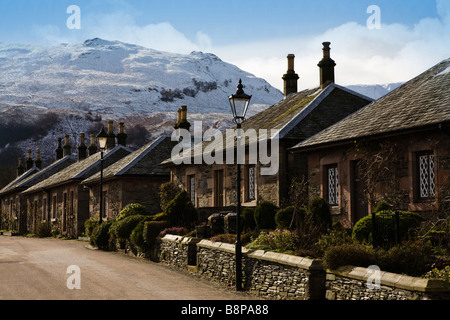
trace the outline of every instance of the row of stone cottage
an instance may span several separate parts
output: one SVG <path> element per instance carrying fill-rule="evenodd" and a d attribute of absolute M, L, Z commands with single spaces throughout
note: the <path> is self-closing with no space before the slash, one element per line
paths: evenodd
<path fill-rule="evenodd" d="M 278 130 L 279 153 L 271 158 L 278 166 L 278 171 L 271 175 L 262 175 L 262 168 L 272 164 L 250 163 L 252 144 L 247 140 L 245 155 L 247 163 L 242 170 L 241 196 L 244 206 L 256 206 L 261 200 L 269 200 L 280 206 L 286 203 L 292 181 L 306 181 L 308 197 L 322 196 L 331 204 L 334 218 L 349 226 L 370 212 L 375 199 L 387 199 L 399 209 L 414 211 L 437 210 L 448 198 L 450 186 L 450 71 L 450 59 L 443 61 L 381 99 L 375 101 L 335 83 L 335 63 L 330 56 L 330 43 L 323 44 L 323 58 L 319 63 L 320 78 L 317 88 L 297 92 L 298 76 L 294 70 L 294 55 L 288 55 L 288 70 L 284 77 L 284 99 L 247 120 L 243 125 L 243 130 L 253 129 L 257 134 L 262 129 Z M 103 217 L 110 220 L 128 203 L 142 203 L 155 213 L 159 211 L 158 187 L 164 182 L 171 180 L 188 191 L 201 219 L 211 212 L 233 210 L 236 203 L 236 165 L 225 163 L 225 156 L 214 164 L 175 164 L 170 157 L 175 144 L 170 137 L 160 137 L 135 152 L 127 148 L 123 122 L 115 136 L 113 122 L 108 122 L 108 133 L 111 137 L 104 161 Z M 91 144 L 87 146 L 81 133 L 78 148 L 78 157 L 73 157 L 68 136 L 63 147 L 59 141 L 55 163 L 41 170 L 39 154 L 34 162 L 29 151 L 25 169 L 19 165 L 17 178 L 0 191 L 2 218 L 15 229 L 23 232 L 33 231 L 39 221 L 49 221 L 64 234 L 79 236 L 84 230 L 84 221 L 99 214 L 100 155 L 95 145 L 95 137 L 91 136 Z M 227 141 L 216 136 L 211 141 L 202 143 L 202 147 L 219 154 L 223 145 L 216 142 Z M 189 128 L 186 107 L 181 107 L 175 128 Z M 389 176 L 375 175 L 379 171 L 387 172 Z M 380 166 L 366 166 L 372 162 Z"/>

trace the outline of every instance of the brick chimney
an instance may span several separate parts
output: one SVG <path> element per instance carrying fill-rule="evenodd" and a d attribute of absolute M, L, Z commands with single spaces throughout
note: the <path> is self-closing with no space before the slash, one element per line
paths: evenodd
<path fill-rule="evenodd" d="M 120 122 L 119 125 L 119 132 L 117 135 L 117 141 L 118 145 L 126 146 L 127 135 L 124 128 L 125 126 L 124 122 Z"/>
<path fill-rule="evenodd" d="M 22 159 L 20 156 L 18 159 L 17 176 L 18 177 L 22 175 L 23 173 L 24 175 L 25 169 L 23 165 Z"/>
<path fill-rule="evenodd" d="M 108 138 L 106 147 L 108 150 L 113 149 L 116 145 L 115 137 L 116 139 L 116 137 L 114 133 L 114 121 L 110 120 L 108 122 L 108 130 L 107 132 Z"/>
<path fill-rule="evenodd" d="M 88 148 L 89 157 L 97 153 L 98 149 L 96 143 L 96 139 L 94 134 L 90 134 L 90 144 Z"/>
<path fill-rule="evenodd" d="M 63 157 L 70 156 L 71 156 L 72 152 L 72 146 L 70 144 L 70 137 L 71 136 L 67 135 L 65 137 L 65 143 L 63 147 Z"/>
<path fill-rule="evenodd" d="M 80 142 L 78 148 L 78 159 L 79 161 L 83 160 L 87 158 L 87 148 L 85 144 L 85 133 L 80 133 Z"/>
<path fill-rule="evenodd" d="M 55 152 L 56 152 L 56 161 L 57 161 L 63 158 L 63 153 L 62 142 L 62 138 L 58 138 L 58 144 L 57 148 Z"/>
<path fill-rule="evenodd" d="M 298 83 L 299 75 L 295 73 L 294 66 L 295 55 L 290 53 L 287 57 L 288 61 L 288 68 L 287 73 L 283 75 L 282 79 L 284 80 L 284 97 L 286 98 L 289 94 L 293 93 L 297 93 L 298 89 Z"/>
<path fill-rule="evenodd" d="M 335 74 L 334 69 L 336 65 L 335 61 L 330 58 L 330 42 L 323 42 L 323 58 L 319 63 L 318 65 L 320 69 L 320 83 L 321 89 L 325 89 L 328 85 L 335 82 Z"/>
<path fill-rule="evenodd" d="M 36 151 L 36 156 L 35 165 L 38 169 L 42 169 L 42 167 L 41 152 L 39 148 Z"/>
<path fill-rule="evenodd" d="M 32 149 L 28 149 L 28 156 L 26 160 L 26 171 L 27 171 L 33 168 L 33 162 L 34 164 L 32 157 Z"/>

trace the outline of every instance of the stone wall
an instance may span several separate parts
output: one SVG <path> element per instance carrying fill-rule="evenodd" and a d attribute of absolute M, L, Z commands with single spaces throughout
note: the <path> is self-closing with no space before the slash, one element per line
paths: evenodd
<path fill-rule="evenodd" d="M 346 266 L 332 271 L 328 270 L 326 276 L 326 299 L 331 300 L 450 300 L 450 288 L 442 281 L 430 279 L 417 278 L 408 276 L 380 271 L 379 278 L 375 282 L 374 274 L 370 269 L 350 266 Z"/>
<path fill-rule="evenodd" d="M 244 289 L 260 297 L 275 300 L 419 300 L 450 300 L 450 286 L 444 282 L 439 280 L 417 278 L 380 271 L 378 281 L 373 281 L 374 287 L 367 286 L 373 275 L 372 269 L 349 266 L 342 267 L 336 270 L 324 270 L 321 261 L 295 256 L 260 250 L 250 250 L 243 248 L 243 281 Z M 166 235 L 160 242 L 160 262 L 178 269 L 191 272 L 203 278 L 221 283 L 230 287 L 235 287 L 235 245 L 172 235 Z"/>

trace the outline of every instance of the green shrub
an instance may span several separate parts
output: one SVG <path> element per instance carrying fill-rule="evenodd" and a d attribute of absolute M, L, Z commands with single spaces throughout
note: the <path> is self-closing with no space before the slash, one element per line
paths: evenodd
<path fill-rule="evenodd" d="M 343 245 L 333 246 L 327 249 L 323 257 L 323 264 L 326 269 L 336 269 L 342 266 L 349 265 L 355 266 L 366 267 L 377 264 L 375 250 L 369 248 L 363 245 L 353 244 L 341 244 Z"/>
<path fill-rule="evenodd" d="M 166 213 L 164 212 L 151 216 L 151 220 L 154 221 L 168 221 L 168 217 Z"/>
<path fill-rule="evenodd" d="M 170 226 L 168 221 L 145 221 L 144 224 L 143 231 L 143 235 L 142 235 L 145 246 L 145 248 L 151 248 L 156 242 L 156 240 L 159 235 L 162 231 Z"/>
<path fill-rule="evenodd" d="M 380 201 L 377 205 L 374 210 L 375 213 L 382 211 L 391 210 L 391 206 L 388 202 L 384 201 Z"/>
<path fill-rule="evenodd" d="M 297 237 L 295 233 L 287 230 L 276 230 L 268 233 L 263 230 L 256 239 L 245 247 L 252 249 L 257 249 L 291 254 L 296 251 L 297 247 Z"/>
<path fill-rule="evenodd" d="M 256 226 L 254 214 L 255 213 L 255 209 L 253 208 L 247 207 L 243 209 L 241 214 L 242 218 L 242 222 L 243 230 L 247 230 L 246 231 L 250 230 L 254 230 Z"/>
<path fill-rule="evenodd" d="M 137 248 L 143 253 L 146 249 L 145 242 L 143 236 L 143 232 L 145 220 L 141 220 L 136 226 L 133 230 L 130 235 L 130 240 L 131 244 Z"/>
<path fill-rule="evenodd" d="M 192 225 L 197 219 L 197 212 L 194 206 L 190 200 L 189 194 L 184 190 L 175 196 L 175 198 L 168 203 L 165 208 L 165 212 L 168 220 L 174 227 L 175 225 L 188 227 Z"/>
<path fill-rule="evenodd" d="M 436 279 L 442 280 L 450 283 L 450 265 L 448 265 L 442 269 L 435 268 L 430 271 L 426 273 L 425 278 Z"/>
<path fill-rule="evenodd" d="M 160 194 L 159 192 L 160 198 L 160 204 L 162 211 L 165 211 L 167 204 L 177 196 L 182 190 L 182 189 L 172 182 L 168 182 L 163 184 L 160 186 Z"/>
<path fill-rule="evenodd" d="M 89 219 L 85 221 L 85 233 L 87 237 L 90 237 L 93 231 L 98 224 L 98 219 Z"/>
<path fill-rule="evenodd" d="M 90 244 L 100 249 L 101 250 L 109 250 L 110 248 L 109 243 L 110 236 L 109 232 L 112 224 L 112 222 L 108 221 L 96 226 L 93 231 L 90 238 Z"/>
<path fill-rule="evenodd" d="M 378 250 L 378 265 L 382 270 L 395 273 L 406 274 L 413 276 L 420 276 L 431 269 L 434 259 L 431 249 L 428 245 L 418 242 L 408 242 L 394 247 L 388 250 Z"/>
<path fill-rule="evenodd" d="M 51 224 L 48 222 L 41 222 L 37 224 L 36 229 L 36 235 L 40 238 L 51 237 L 52 235 Z"/>
<path fill-rule="evenodd" d="M 317 226 L 324 232 L 331 227 L 332 223 L 331 213 L 330 206 L 326 200 L 320 197 L 316 197 L 311 200 L 308 206 L 308 213 L 311 217 L 311 221 Z"/>
<path fill-rule="evenodd" d="M 306 213 L 306 209 L 301 207 L 296 209 L 294 206 L 290 206 L 283 209 L 278 210 L 275 216 L 276 227 L 279 229 L 295 229 L 298 225 L 304 221 Z M 290 225 L 293 221 L 292 226 Z M 292 221 L 293 218 L 295 219 Z M 294 216 L 295 213 L 295 217 L 292 216 Z"/>
<path fill-rule="evenodd" d="M 352 244 L 353 240 L 351 236 L 351 229 L 350 231 L 343 228 L 334 229 L 329 233 L 321 235 L 321 236 L 316 245 L 318 252 L 322 253 L 326 252 L 329 248 L 346 244 Z"/>
<path fill-rule="evenodd" d="M 116 236 L 119 241 L 128 240 L 134 228 L 142 221 L 151 219 L 151 217 L 150 216 L 140 215 L 132 215 L 115 222 L 111 229 L 111 232 Z"/>
<path fill-rule="evenodd" d="M 423 219 L 420 215 L 416 213 L 403 211 L 399 211 L 399 241 L 406 239 L 410 236 L 412 231 L 419 226 Z M 373 225 L 372 224 L 372 214 L 361 219 L 357 222 L 353 228 L 352 235 L 353 239 L 361 243 L 366 243 L 371 244 L 373 239 L 372 234 Z M 381 211 L 375 214 L 376 220 L 382 214 L 393 214 L 393 211 Z M 394 219 L 393 215 L 390 219 Z M 391 230 L 387 230 L 388 233 Z"/>
<path fill-rule="evenodd" d="M 255 210 L 254 216 L 256 224 L 257 229 L 274 229 L 276 228 L 275 219 L 275 215 L 277 211 L 277 208 L 272 202 L 268 201 L 261 201 L 257 206 Z"/>
<path fill-rule="evenodd" d="M 147 215 L 146 211 L 146 207 L 140 204 L 134 203 L 133 204 L 129 204 L 124 207 L 116 218 L 116 221 L 119 221 L 133 215 Z"/>

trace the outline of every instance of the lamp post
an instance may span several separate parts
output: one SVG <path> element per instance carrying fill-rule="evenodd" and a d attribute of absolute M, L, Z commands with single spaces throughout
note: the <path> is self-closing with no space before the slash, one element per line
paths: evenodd
<path fill-rule="evenodd" d="M 242 255 L 241 232 L 241 166 L 238 157 L 236 157 L 237 161 L 236 196 L 236 232 L 237 238 L 235 248 L 235 255 L 236 259 L 235 263 L 236 269 L 236 291 L 242 291 Z M 242 124 L 245 120 L 246 115 L 251 98 L 251 96 L 245 94 L 243 88 L 242 81 L 240 78 L 239 84 L 235 93 L 229 97 L 229 100 L 234 119 L 237 125 L 237 145 L 239 148 L 241 137 L 241 130 Z"/>
<path fill-rule="evenodd" d="M 99 224 L 102 224 L 103 202 L 103 166 L 104 160 L 103 155 L 104 157 L 104 150 L 106 149 L 107 139 L 108 141 L 108 136 L 105 131 L 105 129 L 103 126 L 100 132 L 97 136 L 97 139 L 99 146 L 101 154 L 100 165 L 100 207 L 99 220 Z"/>

